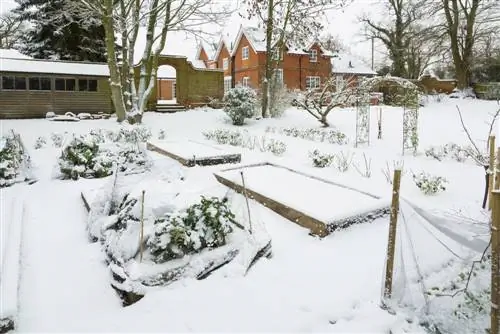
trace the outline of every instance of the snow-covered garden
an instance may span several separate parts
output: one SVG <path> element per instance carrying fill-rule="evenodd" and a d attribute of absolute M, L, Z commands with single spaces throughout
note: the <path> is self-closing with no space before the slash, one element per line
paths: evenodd
<path fill-rule="evenodd" d="M 489 212 L 482 209 L 485 173 L 462 125 L 460 115 L 481 154 L 486 154 L 491 120 L 500 106 L 494 101 L 443 98 L 439 102 L 430 98 L 418 112 L 418 153 L 409 148 L 403 153 L 404 108 L 372 105 L 363 122 L 365 140 L 359 141 L 360 125 L 356 108 L 333 109 L 326 118 L 330 127 L 324 128 L 304 110 L 289 107 L 280 118 L 232 120 L 221 110 L 206 108 L 175 114 L 146 113 L 142 125 L 123 127 L 112 118 L 74 122 L 53 122 L 49 120 L 2 120 L 2 135 L 12 128 L 20 137 L 31 164 L 19 168 L 19 178 L 12 164 L 1 164 L 2 179 L 19 180 L 11 186 L 1 188 L 2 256 L 2 289 L 7 277 L 19 284 L 19 293 L 7 296 L 1 313 L 12 312 L 19 331 L 307 331 L 391 333 L 416 332 L 466 333 L 483 332 L 489 325 L 489 264 L 487 256 L 467 279 L 474 260 L 479 260 L 489 241 Z M 347 192 L 349 188 L 382 199 L 391 197 L 393 169 L 402 167 L 401 208 L 396 245 L 394 289 L 389 311 L 380 308 L 388 234 L 388 216 L 340 229 L 323 238 L 309 235 L 309 231 L 253 200 L 249 200 L 217 181 L 214 174 L 237 178 L 241 175 L 223 170 L 266 162 L 345 187 L 342 191 L 309 182 L 295 174 L 268 169 L 243 169 L 246 186 L 324 220 L 358 212 L 360 207 L 369 206 L 374 199 Z M 241 163 L 187 167 L 173 159 L 146 149 L 146 142 L 194 143 L 241 154 Z M 1 154 L 9 154 L 7 142 L 2 141 Z M 24 160 L 15 156 L 16 167 Z M 258 260 L 254 260 L 258 251 L 264 249 Z M 122 300 L 112 286 L 122 292 Z M 124 298 L 123 291 L 134 293 Z"/>

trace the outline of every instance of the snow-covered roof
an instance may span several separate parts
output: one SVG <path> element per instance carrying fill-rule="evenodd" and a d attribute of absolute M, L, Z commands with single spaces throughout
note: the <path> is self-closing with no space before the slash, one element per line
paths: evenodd
<path fill-rule="evenodd" d="M 0 72 L 27 73 L 54 74 L 96 76 L 109 76 L 109 69 L 107 63 L 93 63 L 81 62 L 59 61 L 31 59 L 0 58 Z"/>
<path fill-rule="evenodd" d="M 224 46 L 230 55 L 232 51 L 231 48 L 231 43 L 230 39 L 228 35 L 221 35 L 221 37 L 218 43 L 218 46 L 213 55 L 212 60 L 217 60 L 217 59 L 219 56 L 220 52 L 222 52 L 222 49 Z"/>
<path fill-rule="evenodd" d="M 253 27 L 247 27 L 242 25 L 240 29 L 233 45 L 233 56 L 236 51 L 236 47 L 240 42 L 242 37 L 245 36 L 249 42 L 252 48 L 256 52 L 266 52 L 266 39 L 265 30 Z M 294 54 L 307 55 L 309 50 L 316 44 L 318 44 L 324 56 L 330 57 L 334 55 L 323 48 L 317 39 L 312 39 L 308 45 L 299 45 L 295 43 L 289 42 L 285 43 L 288 49 L 288 54 Z"/>
<path fill-rule="evenodd" d="M 0 58 L 5 58 L 24 59 L 32 59 L 32 58 L 19 52 L 18 50 L 12 49 L 0 49 Z"/>
<path fill-rule="evenodd" d="M 358 59 L 351 55 L 346 53 L 336 53 L 331 57 L 332 67 L 332 72 L 338 74 L 347 74 L 370 75 L 376 75 L 376 72 L 374 71 L 368 66 L 364 64 Z"/>

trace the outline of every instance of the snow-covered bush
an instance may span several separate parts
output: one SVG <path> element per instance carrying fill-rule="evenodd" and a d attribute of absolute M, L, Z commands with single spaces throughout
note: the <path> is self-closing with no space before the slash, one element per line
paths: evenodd
<path fill-rule="evenodd" d="M 237 130 L 219 129 L 203 132 L 203 135 L 206 139 L 215 141 L 219 144 L 226 144 L 234 146 L 243 146 L 243 136 L 241 132 Z"/>
<path fill-rule="evenodd" d="M 254 114 L 255 110 L 257 107 L 257 100 L 255 91 L 253 89 L 246 87 L 241 86 L 230 89 L 224 96 L 224 110 L 227 115 L 231 118 L 233 125 L 243 125 L 246 118 L 251 118 Z"/>
<path fill-rule="evenodd" d="M 228 207 L 226 198 L 221 200 L 215 197 L 210 198 L 206 198 L 202 196 L 201 201 L 189 207 L 184 211 L 167 215 L 166 217 L 155 220 L 154 227 L 154 235 L 148 239 L 147 245 L 150 249 L 155 263 L 163 263 L 170 260 L 181 258 L 186 255 L 196 253 L 207 248 L 209 249 L 219 247 L 226 244 L 226 236 L 232 232 L 235 217 Z"/>
<path fill-rule="evenodd" d="M 107 132 L 107 138 L 115 142 L 136 143 L 145 142 L 149 140 L 152 136 L 151 130 L 148 127 L 140 125 L 123 125 L 118 132 Z"/>
<path fill-rule="evenodd" d="M 350 152 L 346 153 L 345 154 L 343 151 L 339 152 L 341 153 L 336 155 L 334 160 L 335 166 L 340 172 L 347 172 L 351 166 L 352 164 L 353 156 Z"/>
<path fill-rule="evenodd" d="M 34 148 L 37 149 L 43 148 L 47 143 L 46 138 L 42 136 L 41 136 L 37 138 L 34 145 Z"/>
<path fill-rule="evenodd" d="M 335 156 L 334 154 L 329 154 L 320 152 L 318 149 L 316 149 L 310 152 L 309 153 L 309 157 L 310 157 L 312 161 L 314 166 L 317 167 L 322 168 L 330 166 L 333 163 Z"/>
<path fill-rule="evenodd" d="M 265 142 L 265 151 L 271 152 L 275 155 L 279 156 L 283 155 L 286 151 L 287 149 L 287 145 L 282 141 L 275 139 L 269 139 L 271 140 Z"/>
<path fill-rule="evenodd" d="M 118 172 L 131 172 L 140 170 L 141 171 L 145 169 L 148 165 L 148 161 L 146 153 L 142 150 L 137 148 L 137 146 L 130 144 L 123 144 L 118 146 L 118 151 L 109 151 L 108 155 L 110 159 L 114 161 L 118 167 Z"/>
<path fill-rule="evenodd" d="M 45 117 L 48 119 L 56 117 L 56 114 L 54 112 L 50 111 L 48 112 L 47 112 Z"/>
<path fill-rule="evenodd" d="M 61 156 L 58 161 L 60 170 L 63 178 L 76 180 L 80 177 L 91 178 L 98 178 L 107 176 L 112 174 L 112 160 L 108 157 L 99 155 L 99 146 L 93 138 L 92 136 L 82 136 L 78 137 L 74 137 L 72 140 L 64 149 Z"/>
<path fill-rule="evenodd" d="M 164 140 L 166 137 L 166 133 L 164 129 L 161 129 L 158 134 L 158 140 Z"/>
<path fill-rule="evenodd" d="M 288 109 L 292 105 L 292 101 L 296 99 L 296 94 L 294 94 L 288 90 L 286 88 L 284 85 L 274 85 L 276 86 L 271 88 L 270 97 L 270 102 L 269 109 L 271 117 L 276 118 L 281 117 L 287 108 Z"/>
<path fill-rule="evenodd" d="M 16 142 L 14 135 L 8 135 L 0 137 L 0 187 L 6 187 L 11 185 L 15 183 L 20 171 L 20 167 L 22 158 L 22 152 L 20 152 L 19 148 Z"/>
<path fill-rule="evenodd" d="M 470 157 L 474 150 L 470 148 L 460 146 L 454 143 L 449 143 L 442 146 L 432 146 L 425 150 L 425 154 L 427 157 L 431 157 L 439 161 L 441 161 L 446 158 L 451 158 L 458 162 L 464 162 Z"/>
<path fill-rule="evenodd" d="M 448 182 L 444 177 L 438 176 L 433 176 L 425 172 L 421 172 L 417 175 L 413 174 L 413 179 L 417 187 L 426 195 L 433 195 L 445 190 L 446 190 L 445 184 Z"/>
<path fill-rule="evenodd" d="M 51 138 L 54 147 L 59 148 L 62 146 L 64 138 L 63 135 L 57 133 L 53 133 L 51 134 Z"/>

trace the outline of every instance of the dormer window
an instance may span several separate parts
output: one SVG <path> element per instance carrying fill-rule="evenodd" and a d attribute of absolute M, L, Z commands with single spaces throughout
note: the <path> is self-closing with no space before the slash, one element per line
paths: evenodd
<path fill-rule="evenodd" d="M 310 62 L 317 62 L 317 50 L 315 49 L 311 49 L 313 50 L 310 50 L 309 56 L 310 58 Z"/>

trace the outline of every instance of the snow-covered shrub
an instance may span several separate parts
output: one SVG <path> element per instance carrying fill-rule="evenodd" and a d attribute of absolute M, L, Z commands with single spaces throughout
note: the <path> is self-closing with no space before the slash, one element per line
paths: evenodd
<path fill-rule="evenodd" d="M 335 156 L 334 163 L 336 168 L 341 172 L 347 172 L 351 166 L 352 164 L 353 156 L 354 155 L 349 152 L 345 154 L 342 150 L 340 153 Z"/>
<path fill-rule="evenodd" d="M 309 157 L 310 157 L 312 161 L 314 166 L 317 167 L 322 168 L 330 166 L 333 163 L 335 156 L 334 154 L 329 154 L 320 152 L 317 148 L 311 152 L 309 152 Z"/>
<path fill-rule="evenodd" d="M 51 138 L 54 147 L 59 148 L 62 146 L 64 138 L 63 135 L 57 133 L 53 133 L 51 134 Z"/>
<path fill-rule="evenodd" d="M 271 139 L 268 141 L 266 141 L 265 146 L 265 151 L 271 152 L 275 155 L 279 156 L 283 155 L 286 151 L 287 149 L 287 145 L 282 141 L 275 139 Z"/>
<path fill-rule="evenodd" d="M 115 142 L 136 143 L 145 142 L 149 140 L 152 136 L 151 130 L 145 126 L 139 125 L 125 125 L 120 128 L 118 132 L 109 133 L 107 134 L 108 138 Z"/>
<path fill-rule="evenodd" d="M 95 141 L 92 136 L 81 136 L 79 137 L 74 137 L 73 139 L 64 149 L 61 156 L 58 161 L 60 170 L 63 178 L 66 178 L 76 180 L 80 177 L 91 178 L 98 178 L 107 176 L 112 174 L 112 160 L 108 157 L 99 155 L 99 146 Z"/>
<path fill-rule="evenodd" d="M 108 155 L 118 166 L 118 171 L 123 172 L 128 171 L 133 172 L 131 171 L 143 170 L 147 167 L 148 161 L 146 153 L 142 150 L 137 148 L 137 146 L 130 144 L 121 144 L 117 152 L 109 152 L 112 154 Z"/>
<path fill-rule="evenodd" d="M 41 136 L 37 138 L 34 145 L 34 148 L 37 149 L 43 148 L 47 143 L 46 138 L 42 136 Z"/>
<path fill-rule="evenodd" d="M 164 140 L 166 137 L 166 133 L 164 129 L 161 129 L 158 134 L 158 140 Z"/>
<path fill-rule="evenodd" d="M 48 119 L 56 117 L 56 114 L 54 112 L 50 111 L 48 112 L 47 112 L 45 117 Z"/>
<path fill-rule="evenodd" d="M 458 162 L 463 162 L 469 158 L 474 152 L 474 149 L 463 147 L 454 143 L 449 143 L 442 146 L 431 146 L 425 150 L 425 155 L 433 158 L 439 161 L 441 161 L 446 158 L 450 158 Z"/>
<path fill-rule="evenodd" d="M 283 85 L 274 85 L 276 86 L 271 88 L 269 109 L 271 117 L 276 118 L 281 117 L 285 111 L 287 109 L 291 106 L 292 102 L 297 96 L 291 92 Z"/>
<path fill-rule="evenodd" d="M 292 127 L 288 128 L 279 128 L 267 127 L 265 132 L 274 133 L 279 133 L 288 136 L 318 142 L 327 142 L 333 144 L 344 145 L 348 143 L 347 136 L 343 133 L 339 131 L 332 129 L 324 129 L 312 128 L 300 129 Z"/>
<path fill-rule="evenodd" d="M 226 144 L 234 146 L 243 146 L 243 136 L 241 132 L 237 130 L 219 129 L 203 132 L 203 136 L 207 139 L 212 140 L 220 144 Z"/>
<path fill-rule="evenodd" d="M 196 253 L 206 248 L 211 249 L 225 245 L 227 235 L 232 232 L 235 216 L 230 210 L 227 205 L 227 199 L 219 199 L 215 197 L 210 198 L 206 198 L 202 196 L 201 201 L 189 207 L 184 211 L 167 215 L 166 217 L 155 220 L 154 227 L 154 235 L 148 239 L 147 245 L 150 249 L 154 262 L 159 263 L 163 263 L 170 260 L 181 258 L 186 255 Z"/>
<path fill-rule="evenodd" d="M 426 195 L 431 195 L 436 194 L 442 191 L 446 190 L 445 183 L 446 185 L 447 181 L 444 177 L 438 176 L 433 176 L 425 172 L 421 172 L 417 175 L 413 174 L 413 179 L 417 187 Z"/>
<path fill-rule="evenodd" d="M 367 158 L 365 153 L 363 153 L 363 160 L 364 164 L 362 169 L 358 164 L 354 163 L 353 164 L 353 165 L 358 173 L 362 176 L 368 178 L 370 178 L 372 174 L 371 165 L 372 160 L 370 157 L 369 159 Z"/>
<path fill-rule="evenodd" d="M 246 118 L 251 118 L 254 114 L 255 110 L 257 106 L 257 100 L 255 91 L 253 89 L 246 87 L 241 86 L 230 89 L 224 96 L 224 110 L 227 115 L 231 118 L 233 125 L 243 125 Z"/>
<path fill-rule="evenodd" d="M 20 171 L 20 167 L 22 158 L 22 152 L 20 152 L 19 148 L 16 142 L 14 135 L 8 135 L 0 137 L 0 187 L 6 187 L 11 185 L 15 183 Z"/>
<path fill-rule="evenodd" d="M 106 134 L 104 130 L 102 129 L 91 129 L 89 133 L 89 134 L 93 139 L 96 143 L 104 143 L 106 140 Z"/>

